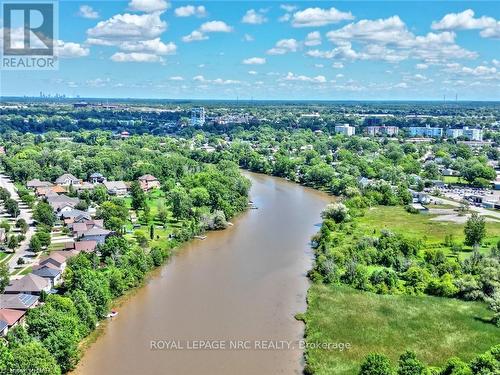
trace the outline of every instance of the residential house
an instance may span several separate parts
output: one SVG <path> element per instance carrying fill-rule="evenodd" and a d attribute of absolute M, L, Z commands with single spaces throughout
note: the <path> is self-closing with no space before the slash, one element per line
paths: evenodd
<path fill-rule="evenodd" d="M 160 183 L 158 179 L 157 178 L 150 174 L 146 174 L 138 178 L 138 180 L 142 189 L 142 190 L 147 191 L 160 187 Z"/>
<path fill-rule="evenodd" d="M 62 281 L 62 272 L 63 272 L 60 268 L 56 266 L 51 263 L 47 263 L 43 265 L 34 266 L 32 273 L 36 275 L 44 278 L 49 280 L 52 288 L 54 287 Z"/>
<path fill-rule="evenodd" d="M 95 226 L 94 227 L 83 233 L 81 237 L 83 241 L 96 241 L 98 245 L 99 244 L 103 244 L 108 236 L 112 233 L 111 231 Z"/>
<path fill-rule="evenodd" d="M 2 320 L 0 320 L 0 337 L 6 336 L 8 332 L 8 323 Z"/>
<path fill-rule="evenodd" d="M 12 309 L 19 310 L 27 310 L 36 306 L 39 300 L 39 296 L 22 293 L 18 294 L 0 294 L 0 308 Z"/>
<path fill-rule="evenodd" d="M 81 180 L 69 173 L 65 173 L 59 177 L 55 180 L 55 184 L 62 186 L 78 186 L 81 184 Z"/>
<path fill-rule="evenodd" d="M 128 188 L 124 181 L 106 181 L 103 183 L 107 190 L 110 195 L 123 196 L 127 194 L 128 192 Z"/>
<path fill-rule="evenodd" d="M 19 324 L 23 324 L 24 318 L 26 311 L 20 310 L 8 309 L 0 308 L 0 336 L 5 336 L 9 330 Z"/>
<path fill-rule="evenodd" d="M 70 197 L 64 194 L 61 195 L 48 197 L 47 196 L 47 201 L 51 206 L 54 210 L 56 212 L 66 211 L 70 211 L 74 209 L 74 208 L 80 201 L 80 199 Z"/>
<path fill-rule="evenodd" d="M 49 187 L 53 186 L 53 184 L 49 182 L 45 181 L 42 181 L 38 179 L 35 179 L 31 180 L 26 183 L 26 187 L 29 189 L 35 189 L 43 187 Z"/>
<path fill-rule="evenodd" d="M 63 187 L 59 185 L 54 185 L 56 186 L 41 187 L 37 187 L 35 190 L 35 195 L 39 197 L 44 197 L 55 196 L 66 193 L 66 189 Z"/>
<path fill-rule="evenodd" d="M 102 183 L 104 183 L 106 180 L 106 178 L 100 173 L 95 172 L 97 173 L 92 173 L 89 177 L 89 182 L 93 184 Z"/>
<path fill-rule="evenodd" d="M 11 280 L 10 283 L 6 287 L 4 293 L 7 294 L 22 294 L 40 295 L 41 291 L 49 292 L 51 288 L 50 282 L 46 279 L 31 273 L 24 276 L 20 279 Z"/>
<path fill-rule="evenodd" d="M 85 241 L 79 241 L 67 243 L 65 245 L 65 250 L 68 251 L 73 250 L 77 252 L 85 252 L 89 253 L 95 251 L 97 247 L 97 241 L 93 240 L 89 240 Z"/>
<path fill-rule="evenodd" d="M 91 215 L 87 212 L 81 210 L 75 209 L 70 209 L 72 210 L 61 212 L 60 214 L 60 218 L 64 220 L 66 224 L 68 224 L 82 220 L 89 220 L 91 219 Z"/>

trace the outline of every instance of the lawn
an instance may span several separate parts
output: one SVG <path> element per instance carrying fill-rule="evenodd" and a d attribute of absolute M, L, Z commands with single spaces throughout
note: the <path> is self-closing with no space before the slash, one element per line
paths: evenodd
<path fill-rule="evenodd" d="M 305 315 L 307 343 L 350 343 L 350 349 L 342 351 L 337 350 L 307 349 L 307 362 L 315 374 L 351 375 L 358 372 L 360 363 L 368 353 L 377 352 L 386 354 L 395 364 L 399 355 L 406 349 L 414 350 L 419 357 L 429 365 L 440 366 L 451 356 L 457 356 L 467 361 L 500 342 L 499 329 L 487 321 L 492 315 L 485 304 L 477 302 L 467 302 L 451 299 L 425 296 L 421 297 L 380 295 L 360 291 L 344 286 L 328 286 L 316 283 L 309 289 L 308 300 L 308 309 Z"/>
<path fill-rule="evenodd" d="M 403 207 L 397 206 L 377 206 L 367 210 L 364 216 L 357 219 L 358 227 L 358 231 L 365 235 L 373 235 L 373 232 L 379 233 L 381 229 L 387 229 L 405 236 L 421 239 L 425 241 L 427 247 L 439 248 L 443 246 L 443 250 L 450 251 L 443 244 L 446 235 L 452 234 L 454 241 L 462 243 L 464 239 L 464 235 L 463 231 L 464 225 L 448 222 L 430 221 L 436 215 L 424 214 L 409 214 Z M 486 222 L 487 236 L 483 244 L 482 251 L 488 251 L 492 244 L 495 244 L 500 238 L 500 223 L 496 222 Z M 464 247 L 464 252 L 459 256 L 464 257 L 471 252 L 470 248 Z"/>
<path fill-rule="evenodd" d="M 182 224 L 173 218 L 169 207 L 167 205 L 166 207 L 168 215 L 168 222 L 165 229 L 162 224 L 158 220 L 158 209 L 159 205 L 166 205 L 166 197 L 164 192 L 160 189 L 156 189 L 146 194 L 147 199 L 146 203 L 150 210 L 150 221 L 146 223 L 143 219 L 142 210 L 137 213 L 131 209 L 131 198 L 129 197 L 124 198 L 125 203 L 131 212 L 136 214 L 137 219 L 136 223 L 128 222 L 125 227 L 128 233 L 125 237 L 130 239 L 134 238 L 134 231 L 142 231 L 149 240 L 150 237 L 150 226 L 154 224 L 154 239 L 149 243 L 149 247 L 153 247 L 158 246 L 163 247 L 168 246 L 168 238 L 175 228 L 181 228 Z M 139 227 L 134 227 L 134 224 L 141 226 Z"/>

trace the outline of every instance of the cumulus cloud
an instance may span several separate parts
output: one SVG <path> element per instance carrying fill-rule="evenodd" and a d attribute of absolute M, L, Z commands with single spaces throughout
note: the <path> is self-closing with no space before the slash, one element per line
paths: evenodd
<path fill-rule="evenodd" d="M 257 57 L 251 57 L 253 58 L 248 58 L 243 60 L 243 64 L 248 65 L 262 65 L 266 63 L 266 59 L 265 58 Z"/>
<path fill-rule="evenodd" d="M 169 80 L 174 81 L 184 81 L 184 78 L 181 76 L 173 76 L 169 78 Z"/>
<path fill-rule="evenodd" d="M 321 44 L 321 35 L 319 31 L 309 32 L 304 43 L 307 46 L 316 46 Z"/>
<path fill-rule="evenodd" d="M 172 41 L 166 44 L 161 41 L 159 37 L 151 40 L 142 41 L 124 42 L 119 46 L 122 50 L 130 52 L 142 52 L 153 53 L 159 55 L 170 55 L 176 53 L 177 47 Z"/>
<path fill-rule="evenodd" d="M 208 36 L 205 35 L 201 32 L 197 30 L 194 30 L 189 34 L 185 36 L 182 37 L 182 41 L 187 43 L 196 41 L 200 41 L 209 39 Z"/>
<path fill-rule="evenodd" d="M 292 17 L 292 26 L 297 27 L 314 27 L 323 26 L 340 22 L 346 20 L 351 20 L 355 17 L 349 12 L 344 12 L 340 11 L 333 7 L 329 9 L 324 9 L 315 7 L 313 8 L 309 8 L 294 13 Z"/>
<path fill-rule="evenodd" d="M 326 78 L 322 75 L 314 76 L 316 77 L 311 77 L 303 75 L 296 75 L 292 72 L 288 72 L 286 76 L 282 80 L 289 81 L 298 81 L 302 82 L 321 83 L 325 83 L 327 82 Z"/>
<path fill-rule="evenodd" d="M 174 12 L 177 17 L 189 17 L 193 16 L 200 17 L 204 17 L 208 14 L 205 7 L 201 5 L 200 6 L 186 5 L 188 6 L 183 6 L 176 8 Z"/>
<path fill-rule="evenodd" d="M 94 19 L 99 18 L 99 13 L 92 8 L 91 6 L 87 5 L 81 5 L 79 8 L 78 16 L 88 19 Z"/>
<path fill-rule="evenodd" d="M 71 42 L 65 42 L 61 40 L 57 40 L 55 44 L 56 51 L 58 58 L 75 58 L 88 56 L 90 52 L 89 49 L 84 47 L 77 43 Z"/>
<path fill-rule="evenodd" d="M 139 53 L 135 52 L 129 53 L 117 52 L 111 56 L 111 60 L 117 62 L 139 62 L 143 63 L 146 62 L 150 63 L 157 62 L 161 61 L 161 57 L 154 54 L 148 53 Z"/>
<path fill-rule="evenodd" d="M 88 40 L 88 44 L 107 45 L 113 45 L 114 43 L 126 40 L 144 40 L 153 39 L 160 36 L 167 29 L 167 23 L 160 19 L 160 13 L 155 13 L 138 15 L 125 13 L 127 14 L 117 14 L 106 20 L 98 22 L 96 26 L 87 30 Z"/>
<path fill-rule="evenodd" d="M 355 60 L 381 60 L 389 62 L 398 62 L 410 58 L 419 59 L 426 63 L 441 63 L 452 58 L 458 59 L 475 58 L 477 54 L 462 48 L 455 43 L 456 34 L 448 31 L 437 33 L 431 32 L 425 35 L 417 36 L 410 32 L 404 22 L 397 15 L 385 19 L 363 20 L 349 24 L 339 29 L 330 31 L 326 35 L 331 42 L 338 46 L 331 51 L 308 51 L 308 55 L 313 57 L 346 59 Z M 356 50 L 352 47 L 353 43 L 361 44 L 361 49 Z"/>
<path fill-rule="evenodd" d="M 488 16 L 482 16 L 478 18 L 475 18 L 475 13 L 472 9 L 468 9 L 460 13 L 451 13 L 446 15 L 439 21 L 434 21 L 431 26 L 433 30 L 470 30 L 477 29 L 481 30 L 480 35 L 486 38 L 500 38 L 500 21 Z"/>
<path fill-rule="evenodd" d="M 203 23 L 200 27 L 200 31 L 206 33 L 212 33 L 217 32 L 228 33 L 233 31 L 233 28 L 222 21 L 211 21 Z"/>
<path fill-rule="evenodd" d="M 258 12 L 254 9 L 251 9 L 246 12 L 241 21 L 243 23 L 256 25 L 261 24 L 267 22 L 267 19 L 262 12 Z"/>
<path fill-rule="evenodd" d="M 161 12 L 169 8 L 170 4 L 164 0 L 131 0 L 128 5 L 131 10 L 136 11 L 147 12 L 145 13 Z"/>
<path fill-rule="evenodd" d="M 268 50 L 267 53 L 271 55 L 280 55 L 285 54 L 289 52 L 296 52 L 300 46 L 299 42 L 295 39 L 282 39 L 277 42 L 274 47 Z"/>
<path fill-rule="evenodd" d="M 416 69 L 423 70 L 427 69 L 428 68 L 428 64 L 420 63 L 418 64 L 416 64 Z"/>

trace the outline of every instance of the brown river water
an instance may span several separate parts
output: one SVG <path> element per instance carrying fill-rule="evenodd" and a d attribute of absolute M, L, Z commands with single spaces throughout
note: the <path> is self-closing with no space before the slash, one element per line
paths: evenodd
<path fill-rule="evenodd" d="M 206 240 L 194 240 L 187 244 L 136 293 L 119 308 L 119 315 L 107 324 L 99 338 L 86 351 L 74 374 L 95 375 L 218 374 L 293 374 L 302 372 L 303 362 L 300 340 L 303 336 L 303 324 L 294 319 L 295 313 L 305 311 L 308 280 L 305 273 L 311 266 L 310 238 L 319 228 L 320 212 L 333 197 L 274 177 L 244 172 L 252 180 L 251 199 L 259 209 L 250 209 L 233 221 L 234 226 L 224 231 L 208 233 Z"/>

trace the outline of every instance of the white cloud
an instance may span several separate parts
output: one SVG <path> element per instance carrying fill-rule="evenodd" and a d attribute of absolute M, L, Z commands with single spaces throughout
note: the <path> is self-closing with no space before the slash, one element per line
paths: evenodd
<path fill-rule="evenodd" d="M 258 12 L 254 9 L 251 9 L 246 12 L 241 21 L 243 23 L 256 25 L 261 24 L 267 22 L 267 18 L 260 12 Z"/>
<path fill-rule="evenodd" d="M 431 33 L 421 36 L 417 36 L 410 32 L 404 22 L 397 16 L 393 16 L 386 19 L 368 20 L 361 20 L 355 23 L 351 23 L 339 29 L 331 31 L 326 34 L 328 39 L 338 46 L 331 51 L 309 51 L 308 55 L 315 57 L 331 58 L 335 57 L 354 60 L 381 60 L 394 63 L 411 58 L 423 60 L 424 63 L 442 63 L 452 58 L 456 59 L 475 58 L 477 54 L 462 48 L 455 43 L 456 35 L 452 32 Z M 361 44 L 362 48 L 357 51 L 352 48 L 353 42 Z"/>
<path fill-rule="evenodd" d="M 57 40 L 56 44 L 55 42 L 56 48 L 57 56 L 61 58 L 73 58 L 84 57 L 89 55 L 89 49 L 81 46 L 80 44 L 71 42 L 65 42 L 61 40 Z"/>
<path fill-rule="evenodd" d="M 282 39 L 277 42 L 274 47 L 268 50 L 267 53 L 271 55 L 280 55 L 285 54 L 288 52 L 296 52 L 300 46 L 299 42 L 295 39 Z"/>
<path fill-rule="evenodd" d="M 197 30 L 194 30 L 188 35 L 182 37 L 182 41 L 187 43 L 195 41 L 200 41 L 209 39 L 208 36 L 205 35 L 201 32 Z"/>
<path fill-rule="evenodd" d="M 281 4 L 280 7 L 282 9 L 289 13 L 290 13 L 296 10 L 297 8 L 297 6 L 288 4 Z"/>
<path fill-rule="evenodd" d="M 130 53 L 117 52 L 111 56 L 111 60 L 115 62 L 142 62 L 140 63 L 146 62 L 150 63 L 154 62 L 158 62 L 162 61 L 161 57 L 154 54 L 146 53 L 138 53 L 134 52 Z"/>
<path fill-rule="evenodd" d="M 261 65 L 266 63 L 266 59 L 265 58 L 257 57 L 251 57 L 253 58 L 248 58 L 243 60 L 243 64 L 248 65 Z"/>
<path fill-rule="evenodd" d="M 200 17 L 204 17 L 208 14 L 207 13 L 205 6 L 201 5 L 200 6 L 186 5 L 188 6 L 183 6 L 176 8 L 174 12 L 177 17 L 188 17 L 193 16 Z"/>
<path fill-rule="evenodd" d="M 321 44 L 321 35 L 319 31 L 309 32 L 304 43 L 307 46 L 316 46 Z"/>
<path fill-rule="evenodd" d="M 176 53 L 177 47 L 172 41 L 166 44 L 161 41 L 160 38 L 150 40 L 142 41 L 126 42 L 119 45 L 120 49 L 130 52 L 142 52 L 153 53 L 159 55 L 170 55 Z"/>
<path fill-rule="evenodd" d="M 169 80 L 174 81 L 184 81 L 184 78 L 181 76 L 173 76 L 169 78 Z"/>
<path fill-rule="evenodd" d="M 248 34 L 244 34 L 243 39 L 244 41 L 249 42 L 254 41 L 254 37 L 252 35 Z"/>
<path fill-rule="evenodd" d="M 340 11 L 333 7 L 329 9 L 324 9 L 316 7 L 312 8 L 308 8 L 304 10 L 294 13 L 292 19 L 292 25 L 295 27 L 314 27 L 337 23 L 341 21 L 354 19 L 354 16 L 349 12 L 344 12 Z"/>
<path fill-rule="evenodd" d="M 423 63 L 418 63 L 420 64 L 416 64 L 416 69 L 423 70 L 427 69 L 428 67 L 428 65 Z"/>
<path fill-rule="evenodd" d="M 439 21 L 434 21 L 431 26 L 433 30 L 469 30 L 476 29 L 481 30 L 480 35 L 486 38 L 500 38 L 500 22 L 491 17 L 483 16 L 475 19 L 475 13 L 472 9 L 468 9 L 460 13 L 451 13 L 446 15 Z"/>
<path fill-rule="evenodd" d="M 324 68 L 324 64 L 315 64 L 313 65 L 317 68 Z"/>
<path fill-rule="evenodd" d="M 336 78 L 343 78 L 344 76 L 344 74 L 338 73 L 337 75 L 336 73 Z"/>
<path fill-rule="evenodd" d="M 327 82 L 326 78 L 322 75 L 314 76 L 316 77 L 311 77 L 303 75 L 296 75 L 291 72 L 288 72 L 286 76 L 282 80 L 289 81 L 298 81 L 302 82 L 321 83 L 325 83 Z"/>
<path fill-rule="evenodd" d="M 344 64 L 341 62 L 334 62 L 332 65 L 332 67 L 336 69 L 340 69 L 344 68 Z"/>
<path fill-rule="evenodd" d="M 241 83 L 240 81 L 236 80 L 225 79 L 219 78 L 212 80 L 207 79 L 202 75 L 197 75 L 192 78 L 193 80 L 194 81 L 207 84 L 208 83 L 210 83 L 220 85 L 226 85 L 237 84 Z"/>
<path fill-rule="evenodd" d="M 78 15 L 81 17 L 88 19 L 94 19 L 99 18 L 99 13 L 92 8 L 91 6 L 87 5 L 81 5 L 79 9 Z"/>
<path fill-rule="evenodd" d="M 225 33 L 232 32 L 233 28 L 222 21 L 211 21 L 203 23 L 200 27 L 200 31 L 204 33 L 208 33 L 221 32 Z"/>
<path fill-rule="evenodd" d="M 131 0 L 128 5 L 131 10 L 136 11 L 147 12 L 145 13 L 161 12 L 169 8 L 170 4 L 164 0 Z"/>
<path fill-rule="evenodd" d="M 250 70 L 252 71 L 248 71 L 248 74 L 252 75 L 256 75 L 259 73 L 256 71 Z"/>
<path fill-rule="evenodd" d="M 160 19 L 160 13 L 145 14 L 139 15 L 125 13 L 127 14 L 118 14 L 104 21 L 98 22 L 96 26 L 87 30 L 88 39 L 88 43 L 102 45 L 112 45 L 117 42 L 135 40 L 146 40 L 153 39 L 160 36 L 167 29 L 167 23 Z"/>

